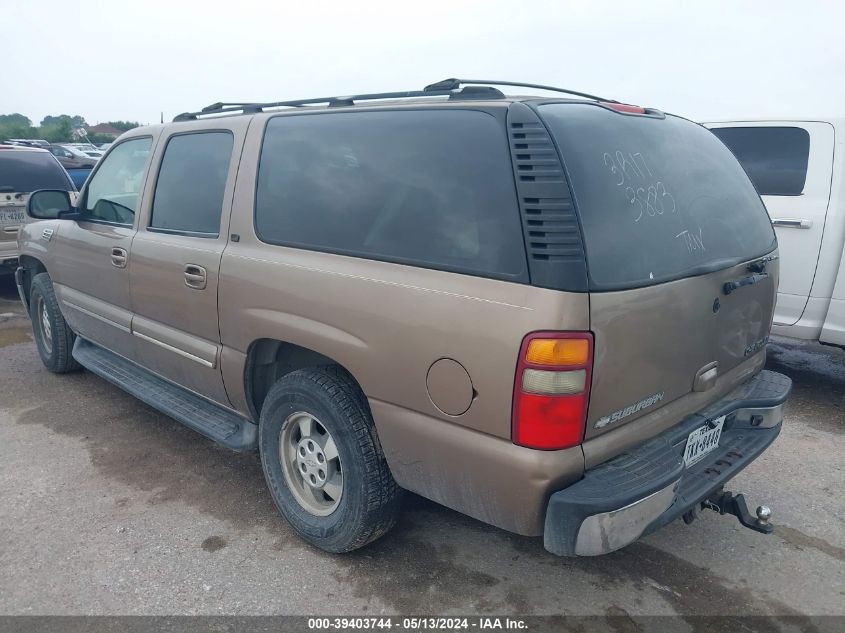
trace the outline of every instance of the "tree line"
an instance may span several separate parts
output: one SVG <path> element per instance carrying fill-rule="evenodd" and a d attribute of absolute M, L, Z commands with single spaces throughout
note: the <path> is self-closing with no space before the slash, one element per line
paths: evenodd
<path fill-rule="evenodd" d="M 109 142 L 114 139 L 106 135 L 93 133 L 79 134 L 80 130 L 87 128 L 88 124 L 82 116 L 64 114 L 44 117 L 38 126 L 34 126 L 32 121 L 25 115 L 18 113 L 0 115 L 0 141 L 8 139 L 42 139 L 55 143 L 87 140 L 93 143 Z M 117 120 L 105 122 L 122 132 L 140 126 L 138 122 Z"/>

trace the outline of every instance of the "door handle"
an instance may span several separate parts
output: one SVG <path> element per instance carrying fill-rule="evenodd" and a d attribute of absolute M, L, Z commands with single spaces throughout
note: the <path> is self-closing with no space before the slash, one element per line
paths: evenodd
<path fill-rule="evenodd" d="M 119 268 L 125 268 L 127 263 L 127 251 L 123 248 L 118 247 L 114 247 L 111 251 L 111 257 L 112 265 Z"/>
<path fill-rule="evenodd" d="M 207 273 L 205 268 L 201 266 L 193 264 L 188 264 L 185 266 L 184 273 L 185 283 L 188 287 L 201 290 L 206 288 L 207 284 Z"/>
<path fill-rule="evenodd" d="M 778 219 L 773 219 L 772 224 L 776 227 L 790 228 L 807 229 L 811 228 L 812 224 L 812 221 L 807 219 L 789 218 L 780 218 Z"/>

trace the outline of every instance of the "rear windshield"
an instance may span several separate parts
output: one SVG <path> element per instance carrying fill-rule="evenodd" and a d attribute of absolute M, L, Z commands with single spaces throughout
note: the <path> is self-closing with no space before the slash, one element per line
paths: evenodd
<path fill-rule="evenodd" d="M 668 116 L 664 118 L 618 114 L 595 104 L 544 104 L 538 107 L 559 146 L 576 202 L 584 236 L 591 287 L 597 290 L 611 290 L 650 285 L 720 269 L 770 252 L 776 245 L 774 232 L 764 206 L 749 179 L 733 155 L 709 130 L 679 117 Z"/>
<path fill-rule="evenodd" d="M 49 153 L 38 151 L 10 150 L 0 150 L 0 191 L 4 192 L 27 193 L 41 189 L 51 189 L 72 190 L 73 186 L 64 170 Z"/>
<path fill-rule="evenodd" d="M 800 195 L 803 191 L 806 179 L 809 155 L 810 137 L 806 129 L 794 127 L 761 127 L 731 127 L 710 129 L 714 134 L 728 146 L 740 162 L 761 195 L 776 195 L 785 196 Z"/>

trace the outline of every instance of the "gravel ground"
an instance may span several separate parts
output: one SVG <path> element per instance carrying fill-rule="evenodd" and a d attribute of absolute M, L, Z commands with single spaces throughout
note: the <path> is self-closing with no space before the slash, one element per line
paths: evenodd
<path fill-rule="evenodd" d="M 299 541 L 273 507 L 256 454 L 238 455 L 222 449 L 87 372 L 56 377 L 42 367 L 10 278 L 0 280 L 0 614 L 483 614 L 575 614 L 637 616 L 648 614 L 793 616 L 799 626 L 806 615 L 845 615 L 845 485 L 845 354 L 840 350 L 778 338 L 769 346 L 769 368 L 789 374 L 796 382 L 784 429 L 776 443 L 733 482 L 730 489 L 747 494 L 751 506 L 766 502 L 773 508 L 776 532 L 767 537 L 743 528 L 734 518 L 708 513 L 689 527 L 679 521 L 623 550 L 597 559 L 560 559 L 545 552 L 541 540 L 511 535 L 412 495 L 400 523 L 385 539 L 347 556 L 329 556 Z"/>

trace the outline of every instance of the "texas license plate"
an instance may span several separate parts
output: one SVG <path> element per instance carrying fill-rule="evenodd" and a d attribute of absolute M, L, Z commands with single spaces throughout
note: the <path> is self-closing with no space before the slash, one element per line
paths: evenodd
<path fill-rule="evenodd" d="M 23 209 L 14 209 L 8 210 L 0 210 L 0 225 L 22 224 L 25 220 L 25 213 Z"/>
<path fill-rule="evenodd" d="M 724 424 L 725 416 L 721 416 L 710 423 L 695 430 L 689 434 L 684 454 L 684 458 L 685 466 L 688 467 L 696 463 L 717 447 L 718 447 L 722 430 Z"/>

